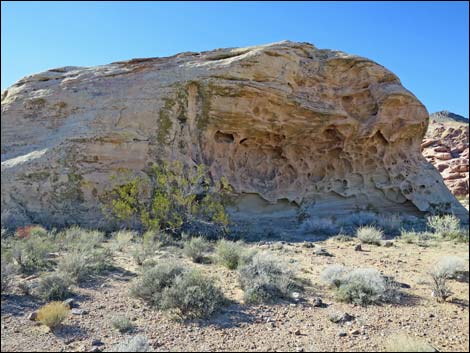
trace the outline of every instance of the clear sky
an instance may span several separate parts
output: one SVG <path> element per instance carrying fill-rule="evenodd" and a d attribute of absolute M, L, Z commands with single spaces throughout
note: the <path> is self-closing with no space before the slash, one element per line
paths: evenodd
<path fill-rule="evenodd" d="M 168 56 L 184 51 L 200 51 L 218 48 L 254 45 L 285 40 L 309 42 L 320 48 L 336 49 L 370 58 L 390 69 L 400 77 L 404 86 L 412 91 L 426 106 L 430 112 L 444 109 L 469 117 L 469 6 L 467 2 L 268 2 L 105 2 L 1 2 L 1 88 L 5 89 L 23 76 L 61 66 L 92 66 L 138 57 Z"/>

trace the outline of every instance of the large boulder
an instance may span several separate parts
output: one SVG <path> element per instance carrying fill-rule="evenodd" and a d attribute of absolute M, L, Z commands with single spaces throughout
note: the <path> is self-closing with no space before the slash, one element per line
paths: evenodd
<path fill-rule="evenodd" d="M 453 212 L 464 218 L 467 212 L 448 190 L 437 170 L 425 160 L 419 149 L 428 124 L 428 113 L 416 97 L 402 86 L 397 76 L 371 60 L 337 51 L 318 49 L 310 44 L 285 41 L 267 45 L 234 49 L 221 49 L 198 53 L 188 52 L 165 58 L 136 59 L 95 67 L 62 67 L 26 77 L 2 92 L 1 139 L 1 196 L 2 222 L 7 224 L 40 223 L 57 226 L 77 223 L 87 226 L 103 226 L 105 222 L 98 199 L 110 185 L 110 176 L 124 169 L 143 171 L 150 165 L 165 160 L 181 160 L 185 165 L 206 164 L 214 180 L 226 176 L 237 194 L 230 211 L 235 222 L 296 229 L 298 215 L 338 216 L 361 209 L 419 214 L 426 212 Z"/>

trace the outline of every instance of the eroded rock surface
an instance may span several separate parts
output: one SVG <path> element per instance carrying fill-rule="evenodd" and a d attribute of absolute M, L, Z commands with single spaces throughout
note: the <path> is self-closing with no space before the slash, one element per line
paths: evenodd
<path fill-rule="evenodd" d="M 460 116 L 446 111 L 434 113 L 430 117 L 430 123 L 425 138 L 422 143 L 423 153 L 427 160 L 433 164 L 439 171 L 443 177 L 445 183 L 454 195 L 461 197 L 468 197 L 469 193 L 469 127 L 468 120 Z"/>
<path fill-rule="evenodd" d="M 286 229 L 295 229 L 299 212 L 321 216 L 336 216 L 360 209 L 371 209 L 383 212 L 419 212 L 449 211 L 464 217 L 466 212 L 448 190 L 437 170 L 422 157 L 420 147 L 428 122 L 428 112 L 415 96 L 403 87 L 395 75 L 383 67 L 367 59 L 337 51 L 316 49 L 312 44 L 285 41 L 268 45 L 234 49 L 221 49 L 199 53 L 183 53 L 167 58 L 135 59 L 92 68 L 65 67 L 26 77 L 2 92 L 1 142 L 2 164 L 2 217 L 9 222 L 39 222 L 57 225 L 75 223 L 97 226 L 104 222 L 97 199 L 110 184 L 110 175 L 124 168 L 141 172 L 152 163 L 177 159 L 189 166 L 202 163 L 208 165 L 214 180 L 226 175 L 238 196 L 232 211 L 235 221 L 245 220 L 275 226 L 278 219 Z"/>

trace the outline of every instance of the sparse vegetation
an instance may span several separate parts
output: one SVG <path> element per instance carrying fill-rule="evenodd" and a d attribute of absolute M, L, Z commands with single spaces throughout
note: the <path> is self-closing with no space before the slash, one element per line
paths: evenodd
<path fill-rule="evenodd" d="M 235 242 L 223 239 L 222 239 L 217 242 L 216 249 L 216 254 L 218 262 L 224 266 L 231 270 L 236 270 L 239 266 L 250 262 L 255 253 L 254 251 L 246 250 L 242 242 Z"/>
<path fill-rule="evenodd" d="M 46 237 L 29 235 L 29 237 L 20 239 L 14 242 L 11 255 L 18 265 L 20 272 L 27 274 L 33 274 L 33 273 L 51 268 L 52 263 L 50 262 L 49 254 L 54 251 L 55 247 L 53 242 Z"/>
<path fill-rule="evenodd" d="M 148 339 L 144 336 L 140 335 L 137 335 L 122 343 L 115 345 L 111 351 L 112 352 L 148 352 L 150 351 L 150 347 L 148 343 Z"/>
<path fill-rule="evenodd" d="M 44 300 L 48 301 L 53 300 L 63 300 L 68 298 L 71 294 L 69 289 L 71 283 L 69 279 L 63 274 L 54 272 L 55 273 L 46 274 L 41 277 L 37 291 L 38 296 Z"/>
<path fill-rule="evenodd" d="M 292 292 L 301 289 L 300 284 L 295 279 L 293 272 L 288 269 L 288 266 L 273 256 L 266 253 L 259 253 L 253 256 L 253 260 L 239 269 L 239 279 L 241 286 L 244 291 L 244 298 L 247 303 L 261 303 L 272 302 L 280 298 L 289 298 Z"/>
<path fill-rule="evenodd" d="M 339 265 L 333 265 L 326 268 L 321 275 L 321 279 L 331 287 L 335 288 L 337 300 L 341 301 L 361 305 L 377 304 L 383 302 L 393 302 L 399 300 L 399 294 L 397 289 L 393 283 L 381 275 L 376 269 L 366 268 L 360 268 L 351 270 Z"/>
<path fill-rule="evenodd" d="M 448 280 L 455 278 L 458 273 L 465 270 L 465 262 L 463 259 L 453 256 L 449 256 L 443 258 L 433 266 L 429 272 L 432 280 L 432 294 L 436 297 L 438 301 L 444 302 L 452 295 L 452 291 L 450 289 L 448 285 Z"/>
<path fill-rule="evenodd" d="M 208 241 L 202 237 L 195 237 L 185 242 L 184 247 L 184 253 L 187 257 L 191 258 L 192 261 L 196 263 L 202 263 L 205 257 L 206 252 L 209 250 L 210 245 Z"/>
<path fill-rule="evenodd" d="M 58 266 L 58 270 L 64 274 L 68 278 L 75 283 L 80 283 L 88 279 L 92 275 L 100 274 L 110 267 L 112 262 L 112 254 L 110 250 L 106 248 L 90 248 L 80 252 L 75 250 L 60 259 Z"/>
<path fill-rule="evenodd" d="M 338 228 L 332 220 L 327 218 L 308 218 L 302 223 L 301 227 L 301 231 L 305 233 L 309 233 L 325 235 L 330 235 L 337 234 Z"/>
<path fill-rule="evenodd" d="M 214 285 L 213 281 L 194 270 L 185 269 L 173 262 L 167 262 L 165 263 L 160 263 L 153 267 L 149 268 L 145 268 L 141 277 L 134 285 L 132 290 L 132 294 L 153 306 L 160 309 L 172 311 L 182 318 L 200 318 L 209 316 L 222 305 L 224 298 L 220 290 Z"/>
<path fill-rule="evenodd" d="M 174 283 L 169 287 L 164 290 L 164 296 L 161 308 L 176 311 L 177 315 L 183 318 L 205 318 L 210 316 L 220 308 L 224 304 L 225 299 L 220 289 L 215 286 L 213 280 L 203 275 L 198 271 L 194 270 L 190 270 L 182 273 L 176 277 Z"/>
<path fill-rule="evenodd" d="M 371 226 L 363 226 L 359 228 L 358 227 L 356 235 L 358 239 L 363 243 L 368 244 L 381 245 L 381 241 L 383 240 L 383 231 L 375 227 Z"/>
<path fill-rule="evenodd" d="M 58 326 L 66 319 L 69 314 L 69 308 L 61 302 L 52 302 L 45 305 L 38 310 L 37 320 L 48 327 L 52 330 Z"/>
<path fill-rule="evenodd" d="M 82 252 L 83 251 L 90 251 L 95 248 L 99 247 L 104 240 L 104 233 L 94 230 L 86 230 L 81 228 L 77 226 L 74 226 L 67 229 L 60 234 L 59 238 L 62 239 L 62 242 L 65 248 L 72 251 L 74 250 Z"/>
<path fill-rule="evenodd" d="M 428 227 L 432 229 L 437 236 L 445 240 L 454 240 L 464 242 L 468 242 L 468 232 L 466 233 L 461 227 L 459 219 L 453 215 L 446 215 L 442 216 L 436 216 L 428 217 L 427 222 Z"/>
<path fill-rule="evenodd" d="M 134 326 L 131 321 L 127 317 L 123 316 L 117 316 L 112 319 L 112 325 L 115 329 L 121 333 L 131 332 L 134 328 Z"/>
<path fill-rule="evenodd" d="M 398 334 L 400 335 L 395 335 L 389 338 L 387 341 L 385 352 L 436 352 L 436 349 L 427 343 L 420 339 L 402 334 Z"/>
<path fill-rule="evenodd" d="M 8 263 L 2 259 L 1 264 L 1 293 L 3 293 L 7 291 L 10 287 L 13 275 L 15 274 L 16 270 L 14 266 L 12 264 Z"/>
<path fill-rule="evenodd" d="M 129 245 L 133 239 L 137 238 L 138 235 L 137 232 L 126 230 L 120 230 L 114 234 L 113 240 L 113 250 L 116 251 L 121 251 Z"/>

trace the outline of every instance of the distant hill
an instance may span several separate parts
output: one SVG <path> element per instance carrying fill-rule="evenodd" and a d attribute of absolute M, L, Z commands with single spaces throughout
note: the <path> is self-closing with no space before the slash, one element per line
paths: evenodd
<path fill-rule="evenodd" d="M 430 114 L 430 121 L 435 121 L 440 123 L 453 122 L 464 123 L 468 123 L 469 121 L 468 119 L 460 115 L 450 112 L 446 110 L 442 110 L 444 111 L 440 111 Z"/>

